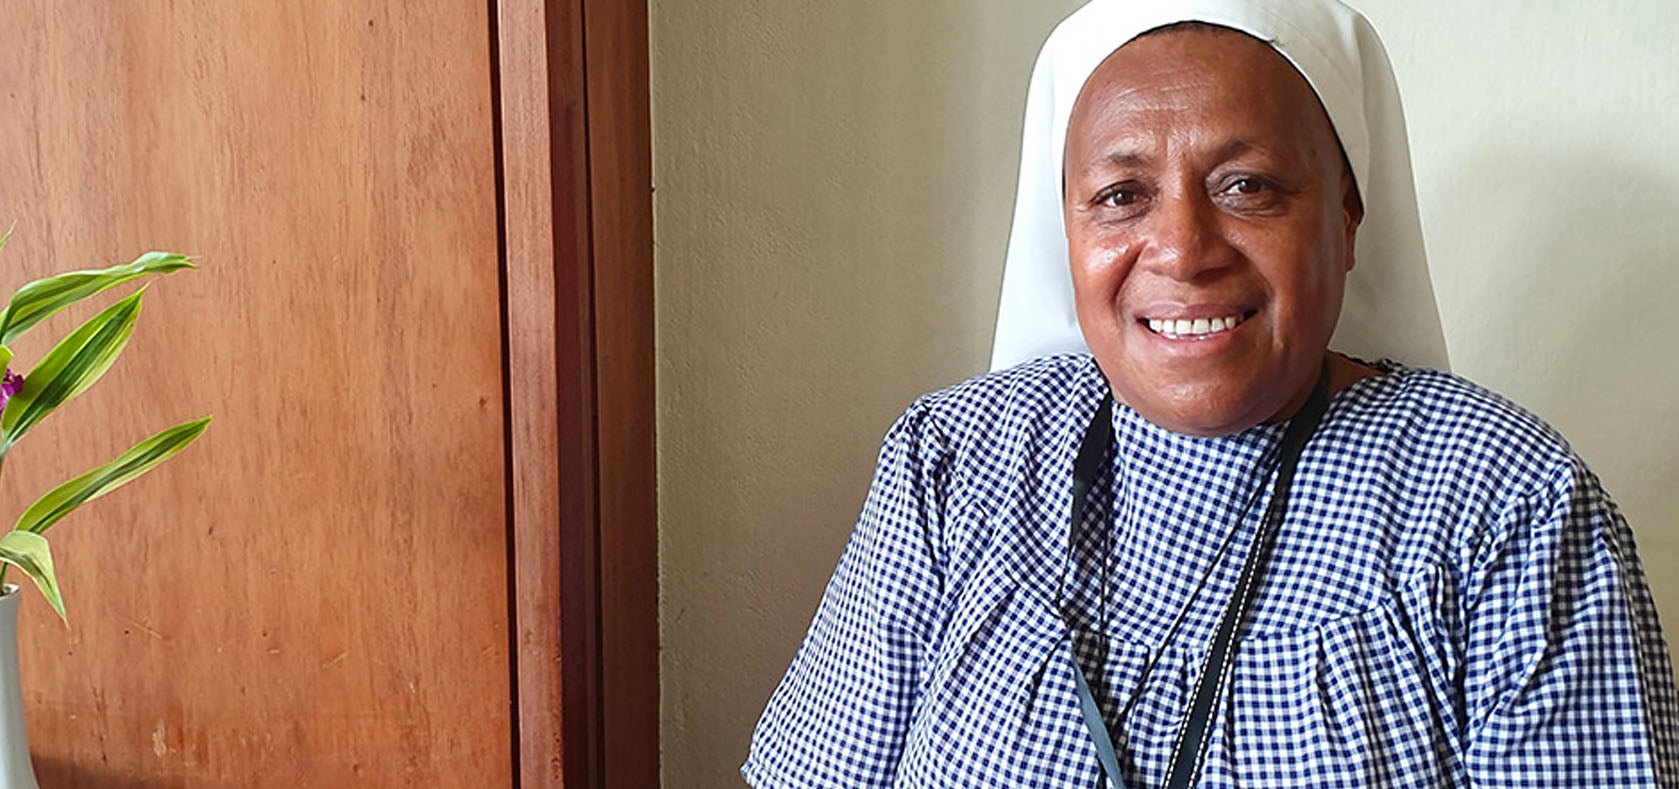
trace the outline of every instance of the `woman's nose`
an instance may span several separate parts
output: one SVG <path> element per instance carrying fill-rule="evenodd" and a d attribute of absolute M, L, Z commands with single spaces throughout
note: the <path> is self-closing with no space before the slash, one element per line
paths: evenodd
<path fill-rule="evenodd" d="M 1192 193 L 1162 196 L 1150 213 L 1144 227 L 1144 244 L 1138 264 L 1146 269 L 1175 280 L 1192 281 L 1208 272 L 1231 265 L 1236 258 L 1233 248 L 1224 237 L 1218 222 L 1217 209 L 1206 195 Z"/>

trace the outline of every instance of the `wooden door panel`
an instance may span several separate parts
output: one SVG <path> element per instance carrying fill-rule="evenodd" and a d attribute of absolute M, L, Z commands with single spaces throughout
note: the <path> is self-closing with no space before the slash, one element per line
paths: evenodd
<path fill-rule="evenodd" d="M 149 292 L 131 347 L 106 379 L 18 444 L 0 481 L 0 517 L 11 517 L 41 492 L 169 424 L 208 413 L 216 420 L 200 442 L 150 476 L 72 516 L 51 533 L 72 624 L 65 629 L 38 600 L 26 601 L 22 624 L 24 697 L 43 786 L 493 786 L 511 783 L 507 516 L 491 49 L 487 3 L 321 2 L 6 2 L 0 34 L 0 222 L 16 221 L 16 234 L 0 255 L 0 286 L 52 271 L 124 261 L 151 247 L 195 253 L 203 268 L 162 279 Z M 75 318 L 46 324 L 16 350 L 27 364 Z"/>

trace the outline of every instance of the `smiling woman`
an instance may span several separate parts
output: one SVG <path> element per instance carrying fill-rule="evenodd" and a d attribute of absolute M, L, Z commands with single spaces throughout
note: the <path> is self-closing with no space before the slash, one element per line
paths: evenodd
<path fill-rule="evenodd" d="M 1665 647 L 1627 525 L 1585 464 L 1553 429 L 1506 399 L 1442 370 L 1444 349 L 1425 267 L 1401 114 L 1383 47 L 1364 18 L 1332 0 L 1093 0 L 1050 35 L 1033 78 L 996 356 L 1006 368 L 917 399 L 888 434 L 866 504 L 802 646 L 761 718 L 742 774 L 755 786 L 1215 786 L 1666 785 L 1679 775 L 1679 709 Z M 1367 361 L 1329 352 L 1343 344 L 1381 357 Z"/>
<path fill-rule="evenodd" d="M 1363 206 L 1330 122 L 1308 83 L 1271 46 L 1242 33 L 1203 25 L 1195 29 L 1153 33 L 1117 50 L 1089 77 L 1076 103 L 1067 135 L 1063 200 L 1075 299 L 1081 331 L 1114 390 L 1115 398 L 1158 425 L 1190 435 L 1223 435 L 1289 416 L 1307 399 L 1338 317 Z M 1334 355 L 1335 389 L 1376 371 Z"/>

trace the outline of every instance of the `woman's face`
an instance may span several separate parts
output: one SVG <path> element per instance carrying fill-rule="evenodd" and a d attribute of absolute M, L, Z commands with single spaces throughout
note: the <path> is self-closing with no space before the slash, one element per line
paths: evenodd
<path fill-rule="evenodd" d="M 1188 28 L 1141 37 L 1116 50 L 1086 82 L 1071 116 L 1065 152 L 1064 212 L 1079 325 L 1116 398 L 1163 428 L 1194 435 L 1223 435 L 1292 414 L 1311 390 L 1337 319 L 1361 209 L 1331 124 L 1309 84 L 1271 46 L 1242 33 Z"/>

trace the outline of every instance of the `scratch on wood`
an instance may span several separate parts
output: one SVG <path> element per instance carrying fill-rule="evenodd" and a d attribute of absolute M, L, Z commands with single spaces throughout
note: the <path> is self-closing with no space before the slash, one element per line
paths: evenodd
<path fill-rule="evenodd" d="M 127 622 L 133 627 L 158 640 L 163 640 L 164 636 L 161 632 L 150 627 L 138 620 L 128 617 L 124 617 Z"/>

